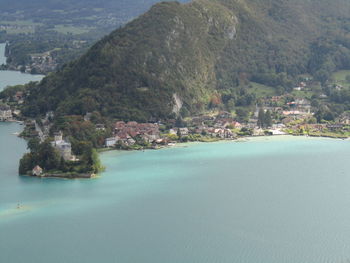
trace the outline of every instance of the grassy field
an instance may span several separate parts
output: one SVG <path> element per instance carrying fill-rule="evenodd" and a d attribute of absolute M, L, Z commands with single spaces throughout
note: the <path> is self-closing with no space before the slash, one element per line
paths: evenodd
<path fill-rule="evenodd" d="M 251 82 L 251 83 L 253 87 L 251 90 L 252 91 L 256 94 L 257 98 L 262 98 L 274 96 L 276 94 L 276 90 L 272 87 L 271 87 L 257 83 L 253 82 Z"/>
<path fill-rule="evenodd" d="M 43 24 L 37 23 L 32 22 L 34 21 L 28 20 L 17 20 L 15 21 L 0 21 L 0 29 L 3 30 L 7 30 L 5 31 L 9 34 L 12 34 L 31 33 L 34 33 L 36 27 L 41 25 Z"/>
<path fill-rule="evenodd" d="M 290 93 L 293 95 L 298 98 L 302 98 L 309 99 L 309 101 L 314 93 L 311 91 L 296 91 L 294 90 Z"/>
<path fill-rule="evenodd" d="M 54 30 L 60 33 L 66 34 L 70 34 L 77 35 L 89 32 L 89 31 L 94 28 L 82 27 L 69 26 L 63 25 L 57 25 Z"/>
<path fill-rule="evenodd" d="M 347 81 L 346 78 L 347 75 L 350 75 L 350 70 L 343 70 L 341 71 L 335 72 L 332 77 L 333 77 L 334 81 L 337 85 L 343 85 L 341 86 L 348 85 L 350 84 L 350 82 Z"/>
<path fill-rule="evenodd" d="M 26 26 L 38 26 L 42 25 L 41 23 L 37 23 L 30 20 L 22 20 L 10 21 L 6 21 L 2 20 L 4 21 L 0 21 L 0 25 L 9 25 Z"/>

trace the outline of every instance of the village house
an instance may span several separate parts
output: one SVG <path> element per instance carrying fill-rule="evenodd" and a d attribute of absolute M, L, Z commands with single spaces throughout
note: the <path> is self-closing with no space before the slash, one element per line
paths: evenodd
<path fill-rule="evenodd" d="M 172 128 L 174 129 L 170 129 L 169 132 L 170 135 L 174 135 L 187 136 L 190 134 L 190 130 L 187 128 Z"/>
<path fill-rule="evenodd" d="M 13 116 L 12 115 L 12 111 L 9 106 L 5 105 L 0 105 L 0 121 L 7 121 L 11 120 Z"/>
<path fill-rule="evenodd" d="M 242 124 L 238 122 L 234 122 L 233 127 L 235 129 L 239 129 L 243 128 L 243 125 Z"/>
<path fill-rule="evenodd" d="M 90 121 L 92 114 L 93 113 L 86 113 L 84 116 L 84 121 Z"/>
<path fill-rule="evenodd" d="M 207 134 L 213 137 L 215 137 L 223 139 L 232 139 L 236 136 L 235 135 L 230 129 L 214 128 L 210 128 L 207 130 Z"/>
<path fill-rule="evenodd" d="M 326 128 L 327 130 L 327 125 L 325 124 L 300 124 L 296 126 L 297 129 L 301 129 L 315 132 L 321 132 L 325 130 Z"/>
<path fill-rule="evenodd" d="M 170 129 L 169 132 L 170 135 L 177 135 L 177 130 L 175 129 Z"/>
<path fill-rule="evenodd" d="M 297 91 L 300 91 L 305 89 L 307 85 L 306 84 L 305 82 L 300 82 L 298 86 L 294 88 L 293 89 Z"/>
<path fill-rule="evenodd" d="M 302 110 L 306 111 L 310 113 L 311 107 L 311 102 L 308 100 L 303 98 L 299 98 L 295 100 L 297 108 L 301 110 Z"/>
<path fill-rule="evenodd" d="M 248 121 L 247 125 L 246 126 L 247 128 L 254 129 L 257 127 L 257 119 L 253 118 L 250 118 Z"/>
<path fill-rule="evenodd" d="M 47 120 L 53 119 L 54 117 L 54 112 L 52 111 L 50 111 L 46 113 L 45 118 Z"/>
<path fill-rule="evenodd" d="M 231 113 L 226 111 L 224 111 L 220 112 L 217 116 L 217 118 L 229 118 L 233 115 Z"/>
<path fill-rule="evenodd" d="M 286 128 L 286 126 L 282 123 L 276 123 L 278 124 L 273 124 L 272 127 L 273 130 L 278 130 Z"/>
<path fill-rule="evenodd" d="M 272 129 L 268 131 L 271 133 L 269 134 L 274 135 L 285 135 L 287 134 L 279 129 Z"/>
<path fill-rule="evenodd" d="M 294 109 L 303 110 L 309 110 L 311 107 L 311 102 L 306 99 L 302 98 L 298 98 L 294 101 L 288 102 L 287 104 L 290 108 Z"/>
<path fill-rule="evenodd" d="M 288 117 L 292 117 L 295 119 L 293 120 L 309 117 L 307 116 L 311 116 L 311 113 L 310 112 L 306 112 L 297 110 L 291 110 L 289 111 L 283 111 L 282 114 L 283 116 Z"/>
<path fill-rule="evenodd" d="M 179 127 L 178 132 L 181 136 L 188 136 L 189 134 L 189 129 L 187 128 L 180 128 Z"/>
<path fill-rule="evenodd" d="M 225 119 L 220 119 L 215 123 L 214 127 L 217 128 L 225 128 L 223 129 L 229 128 L 233 128 L 237 129 L 242 128 L 242 125 L 238 122 L 235 121 L 231 118 L 223 118 Z"/>
<path fill-rule="evenodd" d="M 167 145 L 169 142 L 169 140 L 165 138 L 162 138 L 158 139 L 154 142 L 157 144 Z"/>
<path fill-rule="evenodd" d="M 116 137 L 112 137 L 110 138 L 106 138 L 105 141 L 105 146 L 108 147 L 114 147 L 116 145 L 117 141 Z"/>
<path fill-rule="evenodd" d="M 338 121 L 339 123 L 347 125 L 350 125 L 350 114 L 349 112 L 345 112 L 339 117 Z"/>
<path fill-rule="evenodd" d="M 233 120 L 222 119 L 220 120 L 218 120 L 214 125 L 215 128 L 226 128 L 231 125 L 232 121 Z"/>
<path fill-rule="evenodd" d="M 206 126 L 203 125 L 199 126 L 195 128 L 194 128 L 193 132 L 197 134 L 207 134 L 207 130 L 210 129 Z"/>
<path fill-rule="evenodd" d="M 37 165 L 33 168 L 32 173 L 32 175 L 35 176 L 41 176 L 43 173 L 43 169 L 38 165 Z"/>
<path fill-rule="evenodd" d="M 344 87 L 340 85 L 335 85 L 335 87 L 334 88 L 338 91 L 340 91 L 344 89 Z"/>
<path fill-rule="evenodd" d="M 96 124 L 95 128 L 96 126 L 96 130 L 101 131 L 105 131 L 105 125 L 103 124 Z"/>
<path fill-rule="evenodd" d="M 203 122 L 206 121 L 202 118 L 204 117 L 196 116 L 198 117 L 193 117 L 191 121 L 191 124 L 194 126 L 198 126 L 203 125 Z"/>
<path fill-rule="evenodd" d="M 344 124 L 339 124 L 339 123 L 337 124 L 329 124 L 327 125 L 327 129 L 331 130 L 332 131 L 339 131 L 343 129 L 344 128 Z"/>
<path fill-rule="evenodd" d="M 271 99 L 272 102 L 278 102 L 284 99 L 284 97 L 282 96 L 273 96 Z"/>
<path fill-rule="evenodd" d="M 23 104 L 23 100 L 24 94 L 22 91 L 18 91 L 18 93 L 17 91 L 13 97 L 14 101 L 15 101 L 19 104 Z"/>

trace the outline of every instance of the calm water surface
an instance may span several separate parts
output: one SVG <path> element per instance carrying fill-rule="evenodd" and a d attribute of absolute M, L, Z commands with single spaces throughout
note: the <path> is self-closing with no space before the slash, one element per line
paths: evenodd
<path fill-rule="evenodd" d="M 239 143 L 235 142 L 203 144 L 153 151 L 120 153 L 110 152 L 102 154 L 103 163 L 107 166 L 107 171 L 97 180 L 66 180 L 23 178 L 17 176 L 17 159 L 25 149 L 25 143 L 11 134 L 21 128 L 15 124 L 0 124 L 0 241 L 0 262 L 14 263 L 109 262 L 127 263 L 202 262 L 293 263 L 348 262 L 350 258 L 350 175 L 349 171 L 350 141 L 288 137 L 255 140 Z M 16 209 L 17 203 L 21 203 L 22 209 Z"/>
<path fill-rule="evenodd" d="M 43 75 L 36 75 L 26 74 L 16 71 L 1 71 L 0 69 L 0 91 L 4 89 L 7 86 L 23 84 L 25 84 L 31 81 L 40 81 L 43 77 Z M 4 56 L 5 48 L 5 44 L 0 44 L 0 65 L 5 64 L 6 62 L 6 57 Z"/>

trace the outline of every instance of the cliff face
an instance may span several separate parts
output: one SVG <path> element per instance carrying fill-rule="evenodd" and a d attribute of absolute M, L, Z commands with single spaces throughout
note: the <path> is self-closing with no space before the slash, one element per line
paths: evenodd
<path fill-rule="evenodd" d="M 235 89 L 242 73 L 252 76 L 269 72 L 293 75 L 309 71 L 309 60 L 312 54 L 310 46 L 315 40 L 327 34 L 327 30 L 345 20 L 349 19 L 349 3 L 344 0 L 331 1 L 271 0 L 196 0 L 188 4 L 182 4 L 171 2 L 157 4 L 148 12 L 122 28 L 117 30 L 97 43 L 80 59 L 68 65 L 58 72 L 47 77 L 37 86 L 32 89 L 24 111 L 28 115 L 54 110 L 61 114 L 83 114 L 88 111 L 99 110 L 102 114 L 121 119 L 147 120 L 152 117 L 165 118 L 183 111 L 190 112 L 197 112 L 202 110 L 216 94 L 220 94 L 224 90 Z"/>

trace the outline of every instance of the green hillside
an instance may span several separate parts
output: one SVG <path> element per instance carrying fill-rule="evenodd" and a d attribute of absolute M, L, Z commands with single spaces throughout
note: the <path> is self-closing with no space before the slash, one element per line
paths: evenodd
<path fill-rule="evenodd" d="M 310 73 L 321 82 L 326 82 L 335 70 L 350 69 L 350 2 L 343 0 L 328 1 L 276 0 L 196 0 L 191 3 L 185 4 L 170 2 L 157 4 L 147 13 L 106 37 L 93 46 L 83 57 L 47 77 L 37 86 L 31 89 L 23 111 L 27 116 L 33 116 L 53 110 L 60 115 L 75 114 L 98 111 L 105 116 L 127 120 L 149 120 L 153 118 L 166 118 L 179 114 L 197 113 L 220 104 L 224 105 L 248 106 L 254 102 L 255 94 L 250 92 L 247 87 L 251 81 L 271 87 L 279 91 L 292 89 L 298 74 Z"/>

